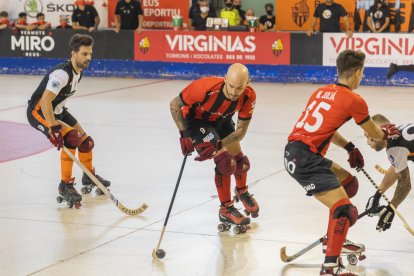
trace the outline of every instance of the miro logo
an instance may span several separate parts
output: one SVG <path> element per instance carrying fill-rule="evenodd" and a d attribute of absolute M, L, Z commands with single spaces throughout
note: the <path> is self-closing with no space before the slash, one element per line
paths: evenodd
<path fill-rule="evenodd" d="M 42 12 L 43 10 L 43 5 L 41 1 L 39 0 L 26 0 L 24 8 L 25 7 L 26 12 L 29 17 L 36 18 L 37 13 Z"/>
<path fill-rule="evenodd" d="M 20 36 L 11 36 L 11 51 L 17 51 L 19 50 L 24 52 L 24 56 L 33 57 L 37 57 L 41 56 L 41 52 L 49 52 L 53 50 L 55 46 L 55 40 L 50 36 L 46 35 L 45 31 L 22 31 Z"/>

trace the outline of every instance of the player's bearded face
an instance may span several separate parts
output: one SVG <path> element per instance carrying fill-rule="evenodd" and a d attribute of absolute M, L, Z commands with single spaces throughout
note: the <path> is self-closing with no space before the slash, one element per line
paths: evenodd
<path fill-rule="evenodd" d="M 225 85 L 224 93 L 227 98 L 232 101 L 237 101 L 244 91 L 247 85 L 247 83 L 245 84 L 240 84 L 231 80 L 226 80 Z"/>
<path fill-rule="evenodd" d="M 81 46 L 79 50 L 75 55 L 76 55 L 75 59 L 77 67 L 82 69 L 86 69 L 89 65 L 91 59 L 92 53 L 92 46 Z"/>

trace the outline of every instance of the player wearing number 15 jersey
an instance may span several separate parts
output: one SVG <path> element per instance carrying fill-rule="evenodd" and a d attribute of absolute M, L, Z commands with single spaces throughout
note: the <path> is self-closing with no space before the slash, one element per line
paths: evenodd
<path fill-rule="evenodd" d="M 349 227 L 355 223 L 358 217 L 358 210 L 348 199 L 357 193 L 358 183 L 357 179 L 351 176 L 346 182 L 342 181 L 343 187 L 338 179 L 342 178 L 341 174 L 344 170 L 337 164 L 325 158 L 324 156 L 331 142 L 347 150 L 349 154 L 349 162 L 351 167 L 362 168 L 364 164 L 363 157 L 357 148 L 342 136 L 337 131 L 344 123 L 353 118 L 356 123 L 362 127 L 369 137 L 378 140 L 386 139 L 391 135 L 400 133 L 395 126 L 389 125 L 379 128 L 370 118 L 367 104 L 362 97 L 352 91 L 358 88 L 363 75 L 365 56 L 361 51 L 346 50 L 340 53 L 336 61 L 339 79 L 337 84 L 333 84 L 317 89 L 310 98 L 305 109 L 288 138 L 288 143 L 285 148 L 284 162 L 287 172 L 307 191 L 307 195 L 312 196 L 330 209 L 327 235 L 325 260 L 321 269 L 320 275 L 359 275 L 347 270 L 343 265 L 339 256 L 345 252 L 354 253 L 362 253 L 364 249 L 363 245 L 352 244 L 349 240 L 344 244 Z"/>

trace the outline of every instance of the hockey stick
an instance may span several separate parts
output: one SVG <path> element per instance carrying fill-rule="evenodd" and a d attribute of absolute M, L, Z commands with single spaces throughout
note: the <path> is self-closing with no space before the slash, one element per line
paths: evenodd
<path fill-rule="evenodd" d="M 153 258 L 160 258 L 158 259 L 164 258 L 166 253 L 163 249 L 160 249 L 160 245 L 167 225 L 172 208 L 178 189 L 181 179 L 185 165 L 187 159 L 188 153 L 184 155 L 184 157 L 176 184 L 171 201 L 169 207 L 164 223 L 160 236 L 157 246 L 153 249 L 152 254 Z"/>
<path fill-rule="evenodd" d="M 111 200 L 117 207 L 120 210 L 124 213 L 131 216 L 136 215 L 138 215 L 145 211 L 148 207 L 148 205 L 144 203 L 139 207 L 136 209 L 130 209 L 126 207 L 120 202 L 119 202 L 111 192 L 92 174 L 72 153 L 70 150 L 68 150 L 64 145 L 62 148 L 70 157 L 87 175 L 97 186 L 102 191 L 103 191 L 105 195 L 109 196 Z"/>
<path fill-rule="evenodd" d="M 383 168 L 378 164 L 376 164 L 375 167 L 376 170 L 382 174 L 386 174 L 386 170 Z"/>
<path fill-rule="evenodd" d="M 296 259 L 312 249 L 321 243 L 322 243 L 323 239 L 324 239 L 325 235 L 323 236 L 306 247 L 294 254 L 289 256 L 289 255 L 286 254 L 286 247 L 282 247 L 280 250 L 280 257 L 282 261 L 286 263 Z M 366 210 L 358 216 L 358 220 L 364 216 L 367 215 L 370 210 Z"/>
<path fill-rule="evenodd" d="M 394 211 L 401 220 L 403 223 L 405 228 L 414 236 L 414 230 L 405 220 L 401 214 L 390 201 L 385 194 L 381 193 L 377 184 L 374 181 L 365 170 L 366 169 L 361 168 L 360 171 L 364 172 L 363 173 L 368 179 L 371 183 L 381 195 L 389 205 Z"/>

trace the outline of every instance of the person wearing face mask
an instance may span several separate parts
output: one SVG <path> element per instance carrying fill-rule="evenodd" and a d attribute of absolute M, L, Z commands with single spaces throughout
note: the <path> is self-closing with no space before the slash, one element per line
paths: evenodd
<path fill-rule="evenodd" d="M 243 21 L 243 25 L 246 25 L 247 27 L 249 19 L 254 17 L 255 15 L 255 13 L 253 9 L 248 9 L 246 12 L 245 16 L 245 20 Z"/>
<path fill-rule="evenodd" d="M 29 25 L 27 22 L 27 14 L 24 12 L 22 12 L 18 14 L 18 19 L 15 25 L 16 29 L 19 30 L 31 30 L 35 28 L 35 26 Z"/>
<path fill-rule="evenodd" d="M 42 13 L 38 13 L 36 16 L 37 21 L 31 24 L 34 28 L 34 29 L 43 30 L 47 29 L 51 27 L 51 25 L 50 23 L 45 21 L 45 15 Z"/>
<path fill-rule="evenodd" d="M 194 30 L 193 24 L 192 22 L 194 19 L 195 15 L 200 13 L 201 12 L 200 7 L 200 2 L 203 0 L 198 0 L 196 4 L 192 5 L 189 10 L 189 13 L 188 26 L 190 26 L 190 30 Z M 209 2 L 211 1 L 206 0 L 208 3 L 209 9 L 208 13 L 211 14 L 207 17 L 211 17 L 215 18 L 217 17 L 213 4 Z"/>
<path fill-rule="evenodd" d="M 241 22 L 244 22 L 246 19 L 246 11 L 245 11 L 241 9 L 242 5 L 241 0 L 233 0 L 233 4 L 234 8 L 236 8 L 238 10 L 241 20 Z"/>
<path fill-rule="evenodd" d="M 259 30 L 264 32 L 269 31 L 273 31 L 275 27 L 276 23 L 276 19 L 274 15 L 274 8 L 273 4 L 269 3 L 268 3 L 265 5 L 266 15 L 261 16 L 259 19 Z"/>
<path fill-rule="evenodd" d="M 210 9 L 209 4 L 207 0 L 202 0 L 200 1 L 199 2 L 200 12 L 196 13 L 193 18 L 192 23 L 191 30 L 201 31 L 205 31 L 206 30 L 206 26 L 207 18 L 210 17 L 215 17 L 215 13 L 211 12 Z"/>
<path fill-rule="evenodd" d="M 332 0 L 326 0 L 326 2 L 318 5 L 316 9 L 312 18 L 311 24 L 311 28 L 306 32 L 308 36 L 312 36 L 315 32 L 315 27 L 317 18 L 321 19 L 320 20 L 320 32 L 341 32 L 340 27 L 340 20 L 342 16 L 346 27 L 346 37 L 352 37 L 352 32 L 350 28 L 350 24 L 348 14 L 344 7 L 341 5 L 336 3 Z"/>
<path fill-rule="evenodd" d="M 374 33 L 389 32 L 390 22 L 390 10 L 389 8 L 384 1 L 385 0 L 375 0 L 375 2 L 373 6 L 371 6 L 368 12 L 368 17 L 367 24 L 371 32 Z"/>
<path fill-rule="evenodd" d="M 8 17 L 8 13 L 6 11 L 2 11 L 1 13 L 0 11 L 0 30 L 8 28 L 12 28 L 13 26 Z"/>
<path fill-rule="evenodd" d="M 228 19 L 229 26 L 236 26 L 240 25 L 241 20 L 240 15 L 238 11 L 234 6 L 233 4 L 233 0 L 224 0 L 225 6 L 221 11 L 220 14 L 220 18 L 224 19 Z"/>
<path fill-rule="evenodd" d="M 60 22 L 59 26 L 55 27 L 58 29 L 72 29 L 72 26 L 68 24 L 68 19 L 65 15 L 61 15 L 60 18 L 59 22 Z"/>

